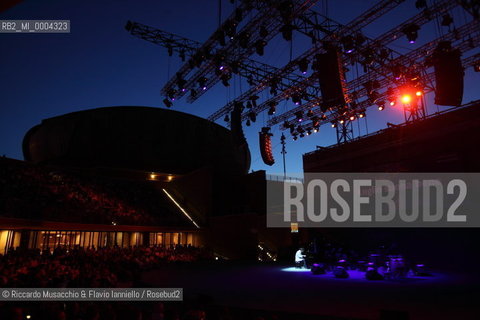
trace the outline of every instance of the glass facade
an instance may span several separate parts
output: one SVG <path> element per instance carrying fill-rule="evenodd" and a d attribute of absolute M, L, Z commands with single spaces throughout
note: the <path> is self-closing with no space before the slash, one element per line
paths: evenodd
<path fill-rule="evenodd" d="M 60 230 L 38 231 L 34 231 L 0 230 L 0 254 L 4 254 L 10 249 L 22 246 L 44 250 L 49 250 L 53 251 L 58 246 L 69 248 L 77 246 L 88 248 L 97 248 L 117 246 L 122 247 L 126 247 L 144 245 L 170 247 L 177 245 L 187 245 L 198 246 L 197 234 L 192 232 L 108 232 L 86 231 L 64 231 Z"/>

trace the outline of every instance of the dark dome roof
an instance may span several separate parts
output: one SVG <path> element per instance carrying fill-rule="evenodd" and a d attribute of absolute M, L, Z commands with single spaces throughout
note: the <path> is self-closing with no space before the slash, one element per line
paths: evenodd
<path fill-rule="evenodd" d="M 106 107 L 71 113 L 43 120 L 41 124 L 30 129 L 24 137 L 23 150 L 25 160 L 53 164 L 93 167 L 103 167 L 175 173 L 187 173 L 203 167 L 209 166 L 220 172 L 236 174 L 247 172 L 250 164 L 250 154 L 246 145 L 237 146 L 230 130 L 212 122 L 189 114 L 166 109 L 147 107 Z"/>

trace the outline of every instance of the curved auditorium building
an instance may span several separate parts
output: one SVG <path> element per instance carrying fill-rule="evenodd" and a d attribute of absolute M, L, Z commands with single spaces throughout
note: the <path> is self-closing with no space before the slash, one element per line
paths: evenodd
<path fill-rule="evenodd" d="M 200 246 L 214 241 L 207 231 L 216 225 L 211 218 L 234 213 L 261 213 L 262 204 L 247 204 L 237 199 L 247 199 L 249 194 L 256 191 L 245 188 L 250 161 L 249 149 L 241 131 L 231 130 L 196 116 L 166 109 L 146 107 L 106 107 L 70 113 L 44 120 L 26 133 L 22 144 L 25 161 L 2 158 L 0 169 L 1 186 L 0 195 L 0 253 L 19 247 L 51 250 L 59 246 L 103 247 L 108 246 L 157 245 L 167 246 L 182 245 Z"/>

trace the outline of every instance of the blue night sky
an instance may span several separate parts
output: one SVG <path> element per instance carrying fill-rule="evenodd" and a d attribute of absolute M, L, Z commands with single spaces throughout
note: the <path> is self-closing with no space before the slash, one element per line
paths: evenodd
<path fill-rule="evenodd" d="M 218 0 L 134 1 L 121 0 L 77 1 L 44 0 L 40 1 L 26 0 L 0 14 L 0 19 L 71 19 L 71 34 L 0 34 L 0 153 L 12 158 L 22 159 L 21 144 L 25 132 L 43 119 L 62 114 L 96 107 L 122 105 L 164 107 L 160 90 L 169 77 L 174 74 L 182 62 L 177 56 L 168 57 L 167 50 L 132 36 L 123 28 L 127 20 L 135 21 L 202 42 L 218 27 Z M 175 102 L 173 109 L 206 117 L 248 88 L 243 80 L 232 78 L 230 87 L 226 88 L 219 83 L 191 105 L 184 98 Z M 287 171 L 294 173 L 303 171 L 301 154 L 314 150 L 317 145 L 326 146 L 335 143 L 335 129 L 325 126 L 316 134 L 293 142 L 287 131 Z M 263 164 L 258 147 L 258 132 L 269 118 L 265 113 L 258 116 L 257 123 L 250 127 L 244 127 L 252 154 L 252 170 L 266 169 L 270 174 L 284 172 L 281 157 L 280 132 L 278 127 L 273 128 L 273 142 L 276 165 L 269 167 Z M 314 8 L 340 23 L 347 23 L 376 2 L 369 0 L 320 0 Z M 392 28 L 397 24 L 417 13 L 413 0 L 407 0 L 388 15 L 378 20 L 363 30 L 364 34 L 373 38 Z M 403 112 L 388 107 L 383 113 L 372 107 L 367 113 L 367 118 L 355 125 L 355 134 L 362 133 L 371 132 L 384 128 L 387 122 L 403 123 Z M 279 67 L 288 62 L 290 47 L 289 43 L 277 36 L 267 46 L 263 57 L 253 54 L 251 58 Z M 417 43 L 410 45 L 404 37 L 395 41 L 390 47 L 404 53 L 432 39 L 447 30 L 437 30 L 433 22 L 422 27 Z M 480 98 L 475 84 L 480 80 L 480 74 L 466 71 L 464 103 Z M 294 32 L 293 51 L 294 58 L 308 49 L 309 42 Z M 456 25 L 461 25 L 471 17 L 459 10 L 453 13 Z M 222 19 L 235 8 L 228 0 L 222 0 Z M 278 105 L 278 112 L 292 108 L 294 104 L 290 101 Z M 427 110 L 431 113 L 437 110 L 437 106 L 429 105 Z M 268 91 L 259 94 L 262 100 L 268 98 Z M 432 94 L 426 97 L 428 102 L 432 100 Z M 223 120 L 219 119 L 218 124 L 225 125 Z"/>

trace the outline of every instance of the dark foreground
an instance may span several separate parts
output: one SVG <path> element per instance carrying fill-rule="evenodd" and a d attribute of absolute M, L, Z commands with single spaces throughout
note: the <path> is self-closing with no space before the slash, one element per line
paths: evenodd
<path fill-rule="evenodd" d="M 350 271 L 350 279 L 335 279 L 331 273 L 324 275 L 312 275 L 308 270 L 304 272 L 278 265 L 266 265 L 218 263 L 192 264 L 168 265 L 166 269 L 147 271 L 142 279 L 151 287 L 183 287 L 185 300 L 201 299 L 206 303 L 235 309 L 237 314 L 242 312 L 252 314 L 244 309 L 255 309 L 257 314 L 261 314 L 262 310 L 267 310 L 267 314 L 278 313 L 281 319 L 285 317 L 295 319 L 297 313 L 314 315 L 322 319 L 350 318 L 359 319 L 380 319 L 383 313 L 382 319 L 480 319 L 480 277 L 476 274 L 459 274 L 435 272 L 433 277 L 413 278 L 402 281 L 369 281 L 364 278 L 364 273 L 357 271 Z"/>

